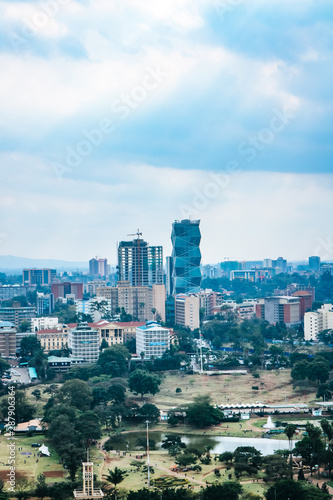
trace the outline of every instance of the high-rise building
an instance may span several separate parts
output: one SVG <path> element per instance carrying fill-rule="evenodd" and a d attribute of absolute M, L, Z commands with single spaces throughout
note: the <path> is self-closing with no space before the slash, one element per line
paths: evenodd
<path fill-rule="evenodd" d="M 309 257 L 309 269 L 314 272 L 320 272 L 320 268 L 321 260 L 319 256 L 313 256 Z"/>
<path fill-rule="evenodd" d="M 123 241 L 118 244 L 118 277 L 119 281 L 129 281 L 132 286 L 150 286 L 154 284 L 163 284 L 163 253 L 162 246 L 151 246 L 138 236 L 138 238 L 132 241 Z"/>
<path fill-rule="evenodd" d="M 201 277 L 200 262 L 201 264 L 201 256 L 200 247 L 201 235 L 199 225 L 201 220 L 192 220 L 186 219 L 181 221 L 175 221 L 172 226 L 172 231 L 171 238 L 173 247 L 172 254 L 172 294 L 175 295 L 182 293 L 194 293 L 200 291 Z"/>
<path fill-rule="evenodd" d="M 98 271 L 98 260 L 95 258 L 93 258 L 89 260 L 89 275 L 92 276 L 98 276 L 99 272 Z"/>
<path fill-rule="evenodd" d="M 129 314 L 140 321 L 153 320 L 160 317 L 161 321 L 165 321 L 165 300 L 166 294 L 164 285 L 154 285 L 151 287 L 131 287 L 129 281 L 118 281 L 117 286 L 115 287 L 101 287 L 96 289 L 97 297 L 104 297 L 111 302 L 111 314 L 115 313 L 123 308 Z"/>
<path fill-rule="evenodd" d="M 333 304 L 323 304 L 321 308 L 315 311 L 306 312 L 304 318 L 304 339 L 307 341 L 316 341 L 319 333 L 325 330 L 333 330 Z"/>
<path fill-rule="evenodd" d="M 10 322 L 6 321 L 0 321 L 0 355 L 6 358 L 11 357 L 15 357 L 16 353 L 16 329 L 14 324 Z"/>
<path fill-rule="evenodd" d="M 175 323 L 182 326 L 189 327 L 192 331 L 200 327 L 200 300 L 198 296 L 194 294 L 187 295 L 185 294 L 180 294 L 175 296 Z"/>
<path fill-rule="evenodd" d="M 108 266 L 107 262 L 108 262 L 106 258 L 99 258 L 98 261 L 98 275 L 103 276 L 107 276 L 108 274 Z"/>
<path fill-rule="evenodd" d="M 166 276 L 165 283 L 167 296 L 171 296 L 172 294 L 172 257 L 168 256 L 166 258 Z"/>
<path fill-rule="evenodd" d="M 53 282 L 56 277 L 56 269 L 23 269 L 23 285 L 49 285 Z"/>
<path fill-rule="evenodd" d="M 262 299 L 258 299 L 258 303 L 256 305 L 256 317 L 267 321 L 271 324 L 275 324 L 279 322 L 284 322 L 288 327 L 300 324 L 301 320 L 301 313 L 300 298 L 295 296 L 280 296 L 276 297 L 267 297 Z"/>
<path fill-rule="evenodd" d="M 54 297 L 52 293 L 49 294 L 37 293 L 37 313 L 38 315 L 51 314 L 54 310 Z"/>

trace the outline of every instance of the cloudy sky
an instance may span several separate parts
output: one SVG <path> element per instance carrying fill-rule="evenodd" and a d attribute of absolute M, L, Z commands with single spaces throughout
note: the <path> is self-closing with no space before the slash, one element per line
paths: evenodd
<path fill-rule="evenodd" d="M 0 66 L 0 174 L 0 255 L 85 260 L 97 255 L 116 261 L 116 243 L 140 228 L 145 239 L 152 244 L 163 244 L 167 256 L 170 252 L 171 223 L 176 219 L 192 217 L 201 220 L 203 262 L 218 262 L 226 258 L 247 260 L 283 256 L 289 259 L 303 259 L 315 253 L 326 259 L 333 259 L 333 233 L 331 220 L 333 211 L 333 103 L 332 99 L 333 47 L 333 6 L 331 0 L 167 0 L 54 0 L 24 1 L 0 1 Z"/>

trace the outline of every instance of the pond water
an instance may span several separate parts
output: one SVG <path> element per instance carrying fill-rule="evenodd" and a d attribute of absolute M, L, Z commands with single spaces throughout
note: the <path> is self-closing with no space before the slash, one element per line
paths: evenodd
<path fill-rule="evenodd" d="M 210 436 L 194 434 L 187 434 L 182 436 L 177 433 L 187 445 L 201 450 L 208 445 L 212 447 L 211 452 L 218 454 L 228 451 L 233 452 L 238 446 L 252 446 L 261 451 L 263 455 L 273 454 L 274 450 L 283 449 L 289 449 L 289 444 L 287 440 L 260 438 L 231 437 L 217 436 Z M 136 442 L 138 438 L 146 439 L 146 432 L 135 432 L 124 434 L 125 442 L 114 446 L 121 450 L 127 450 L 127 443 L 129 446 L 129 450 L 137 450 Z M 150 439 L 154 440 L 156 444 L 156 448 L 160 450 L 161 442 L 165 437 L 165 433 L 157 432 L 149 432 Z M 173 434 L 171 432 L 167 434 Z"/>

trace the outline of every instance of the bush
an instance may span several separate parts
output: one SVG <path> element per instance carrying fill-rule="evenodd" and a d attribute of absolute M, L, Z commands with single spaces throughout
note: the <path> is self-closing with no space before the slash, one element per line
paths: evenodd
<path fill-rule="evenodd" d="M 181 393 L 182 392 L 181 388 L 176 388 L 176 392 L 175 390 L 176 393 Z"/>
<path fill-rule="evenodd" d="M 257 386 L 252 386 L 252 390 L 259 390 L 259 387 Z"/>

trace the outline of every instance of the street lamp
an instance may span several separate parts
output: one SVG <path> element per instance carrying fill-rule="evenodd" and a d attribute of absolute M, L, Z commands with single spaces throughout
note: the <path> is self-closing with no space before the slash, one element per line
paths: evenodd
<path fill-rule="evenodd" d="M 150 474 L 149 457 L 149 422 L 148 420 L 146 421 L 147 427 L 147 456 L 148 474 L 148 488 L 150 488 Z"/>

